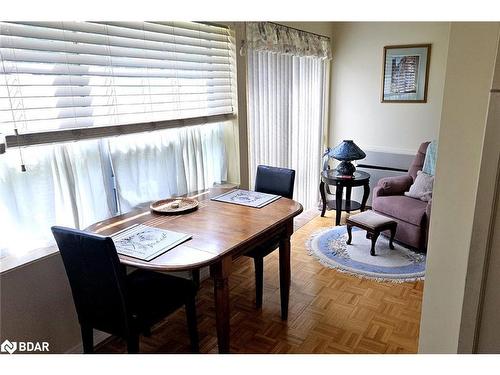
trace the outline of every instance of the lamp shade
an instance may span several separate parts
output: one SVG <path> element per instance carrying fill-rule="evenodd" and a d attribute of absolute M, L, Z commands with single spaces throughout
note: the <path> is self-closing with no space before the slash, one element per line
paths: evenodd
<path fill-rule="evenodd" d="M 344 140 L 331 151 L 330 155 L 336 159 L 342 161 L 350 161 L 362 159 L 366 157 L 366 154 L 351 140 Z"/>

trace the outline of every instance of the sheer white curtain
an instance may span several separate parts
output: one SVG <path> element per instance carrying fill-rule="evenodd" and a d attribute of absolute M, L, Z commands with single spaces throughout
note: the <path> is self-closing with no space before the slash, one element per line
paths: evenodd
<path fill-rule="evenodd" d="M 0 159 L 0 249 L 7 249 L 18 254 L 31 249 L 44 247 L 54 243 L 49 227 L 56 225 L 83 228 L 95 222 L 111 216 L 113 212 L 108 191 L 109 181 L 106 177 L 102 145 L 100 141 L 94 140 L 66 144 L 37 146 L 24 149 L 23 154 L 27 172 L 21 172 L 17 150 L 8 150 Z"/>
<path fill-rule="evenodd" d="M 225 150 L 224 125 L 220 122 L 235 118 L 235 82 L 234 35 L 231 29 L 213 24 L 174 22 L 0 22 L 0 145 L 7 145 L 7 152 L 0 155 L 0 250 L 27 250 L 52 244 L 51 226 L 56 224 L 80 228 L 129 209 L 142 202 L 207 188 L 226 179 L 227 163 Z M 186 127 L 148 133 L 138 133 L 149 129 L 164 129 L 169 125 Z M 27 172 L 21 172 L 22 158 L 23 154 Z M 16 150 L 17 145 L 33 146 Z M 120 135 L 132 132 L 137 134 L 126 137 Z M 79 129 L 71 132 L 61 131 L 70 128 Z M 100 140 L 83 141 L 95 137 Z M 200 124 L 192 128 L 187 124 Z M 47 142 L 55 144 L 38 146 Z"/>
<path fill-rule="evenodd" d="M 224 123 L 172 129 L 106 139 L 28 147 L 22 151 L 27 172 L 21 172 L 18 149 L 10 149 L 0 157 L 0 250 L 13 254 L 21 254 L 27 251 L 52 245 L 54 241 L 50 229 L 51 225 L 60 225 L 82 229 L 98 221 L 111 217 L 117 213 L 112 181 L 112 166 L 115 174 L 116 191 L 121 212 L 126 212 L 139 203 L 208 188 L 227 179 L 227 162 L 224 139 Z"/>
<path fill-rule="evenodd" d="M 254 180 L 257 165 L 262 164 L 296 169 L 296 177 L 294 198 L 308 208 L 317 204 L 319 197 L 318 191 L 323 134 L 326 118 L 326 109 L 328 60 L 315 57 L 299 57 L 288 54 L 248 49 L 248 92 L 250 175 Z"/>
<path fill-rule="evenodd" d="M 118 137 L 109 140 L 109 148 L 116 184 L 120 212 L 126 212 L 138 204 L 148 201 L 205 189 L 210 187 L 227 179 L 227 165 L 223 132 L 223 124 L 207 124 L 207 125 L 165 130 L 152 133 L 148 133 Z"/>

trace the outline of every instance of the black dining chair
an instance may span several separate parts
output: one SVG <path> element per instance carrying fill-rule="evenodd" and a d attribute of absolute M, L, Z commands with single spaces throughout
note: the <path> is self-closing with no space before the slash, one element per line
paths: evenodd
<path fill-rule="evenodd" d="M 257 169 L 255 184 L 255 191 L 265 193 L 279 195 L 286 198 L 292 199 L 294 189 L 295 171 L 290 169 L 259 165 Z M 255 248 L 244 255 L 253 258 L 255 267 L 256 306 L 258 308 L 262 308 L 263 290 L 263 275 L 264 257 L 271 253 L 279 247 L 279 240 L 275 239 Z"/>
<path fill-rule="evenodd" d="M 195 302 L 197 288 L 191 280 L 145 270 L 136 270 L 127 275 L 125 267 L 120 263 L 114 243 L 110 237 L 105 237 L 69 228 L 54 226 L 52 232 L 56 240 L 70 284 L 81 330 L 84 353 L 93 353 L 93 328 L 124 338 L 127 342 L 128 353 L 139 353 L 139 337 L 141 333 L 149 336 L 151 327 L 172 312 L 185 305 L 192 352 L 198 352 L 198 339 Z"/>

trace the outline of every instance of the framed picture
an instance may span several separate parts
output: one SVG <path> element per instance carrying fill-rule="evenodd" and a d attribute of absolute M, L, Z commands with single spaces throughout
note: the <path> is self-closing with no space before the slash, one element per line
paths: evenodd
<path fill-rule="evenodd" d="M 431 48 L 431 44 L 419 44 L 417 45 L 406 45 L 384 46 L 384 65 L 382 81 L 382 103 L 427 103 L 428 75 L 429 71 Z"/>

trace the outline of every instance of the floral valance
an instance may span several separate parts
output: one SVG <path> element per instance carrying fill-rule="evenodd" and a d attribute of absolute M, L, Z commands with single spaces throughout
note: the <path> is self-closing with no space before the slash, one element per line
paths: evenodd
<path fill-rule="evenodd" d="M 240 51 L 243 55 L 249 49 L 289 54 L 299 56 L 306 56 L 315 57 L 323 59 L 332 59 L 331 47 L 329 38 L 269 22 L 249 22 L 246 26 L 246 39 L 243 44 Z"/>

